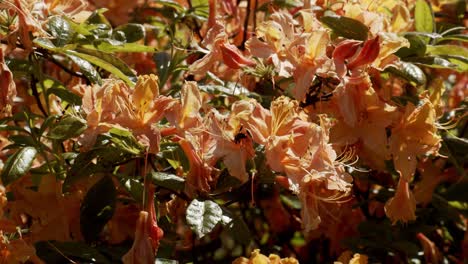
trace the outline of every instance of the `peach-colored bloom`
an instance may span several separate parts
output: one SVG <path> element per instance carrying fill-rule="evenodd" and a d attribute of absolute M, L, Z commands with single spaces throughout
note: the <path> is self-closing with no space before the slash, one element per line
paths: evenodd
<path fill-rule="evenodd" d="M 206 119 L 208 122 L 207 127 L 216 141 L 215 148 L 213 152 L 215 159 L 222 158 L 224 163 L 228 170 L 231 176 L 238 178 L 242 182 L 246 182 L 248 179 L 248 175 L 246 171 L 246 162 L 254 157 L 255 153 L 253 147 L 253 143 L 250 137 L 248 130 L 244 129 L 238 120 L 233 116 L 224 116 L 220 114 L 215 110 L 213 110 L 207 115 Z"/>
<path fill-rule="evenodd" d="M 11 109 L 13 105 L 13 101 L 17 93 L 16 90 L 16 86 L 13 80 L 13 75 L 6 64 L 4 58 L 3 50 L 4 49 L 0 48 L 0 80 L 1 78 L 0 87 L 0 116 L 8 115 L 11 114 Z"/>
<path fill-rule="evenodd" d="M 343 111 L 348 113 L 352 112 L 356 113 L 347 119 L 344 119 L 350 115 L 344 115 L 343 118 L 339 118 L 331 130 L 331 141 L 338 146 L 345 146 L 359 142 L 362 142 L 362 147 L 358 152 L 364 157 L 366 162 L 373 167 L 381 169 L 385 169 L 384 160 L 390 159 L 390 153 L 388 147 L 388 141 L 386 132 L 386 128 L 390 126 L 397 116 L 396 108 L 380 100 L 380 99 L 372 87 L 366 90 L 356 90 L 352 93 L 355 103 L 344 109 L 343 105 L 338 108 L 343 108 Z M 334 103 L 337 104 L 336 99 L 332 99 Z M 357 120 L 353 120 L 355 116 Z"/>
<path fill-rule="evenodd" d="M 244 257 L 240 257 L 236 259 L 231 263 L 234 264 L 298 264 L 299 262 L 294 258 L 281 258 L 277 255 L 271 253 L 268 257 L 262 254 L 261 254 L 259 249 L 255 249 L 251 254 L 250 259 L 248 259 Z"/>
<path fill-rule="evenodd" d="M 208 49 L 209 49 L 204 57 L 198 60 L 189 66 L 189 71 L 193 74 L 203 75 L 217 64 L 221 61 L 229 67 L 233 69 L 239 69 L 245 67 L 255 65 L 254 61 L 244 56 L 238 48 L 234 45 L 229 43 L 227 35 L 225 31 L 225 27 L 218 21 L 213 27 L 209 29 L 205 38 L 201 43 Z"/>
<path fill-rule="evenodd" d="M 139 216 L 136 223 L 135 238 L 132 247 L 122 258 L 123 264 L 137 264 L 154 263 L 159 245 L 164 233 L 162 229 L 158 227 L 156 217 L 154 202 L 154 188 L 150 187 L 150 191 L 148 193 L 147 205 L 145 210 L 140 212 Z"/>
<path fill-rule="evenodd" d="M 436 115 L 434 107 L 428 99 L 422 99 L 421 104 L 417 107 L 410 103 L 406 104 L 405 112 L 397 126 L 393 128 L 389 143 L 390 145 L 390 150 L 392 154 L 395 168 L 406 181 L 411 181 L 417 165 L 417 156 L 426 155 L 437 154 L 440 147 L 440 137 L 437 133 L 437 129 L 435 124 L 436 120 Z"/>
<path fill-rule="evenodd" d="M 392 221 L 392 225 L 400 221 L 403 223 L 407 223 L 409 221 L 415 220 L 416 218 L 415 212 L 416 208 L 416 201 L 412 192 L 409 187 L 408 181 L 404 178 L 400 178 L 396 192 L 394 197 L 388 200 L 385 206 L 385 212 L 387 216 Z"/>
<path fill-rule="evenodd" d="M 89 148 L 93 145 L 98 134 L 107 132 L 113 127 L 130 130 L 136 138 L 142 145 L 147 147 L 150 153 L 157 153 L 159 149 L 160 133 L 156 123 L 163 118 L 164 114 L 174 105 L 175 100 L 169 97 L 159 95 L 157 80 L 156 75 L 145 75 L 139 77 L 136 85 L 133 89 L 129 87 L 121 81 L 115 80 L 105 80 L 102 86 L 96 85 L 89 87 L 85 90 L 83 98 L 83 109 L 87 115 L 87 121 L 88 127 L 80 138 L 80 141 L 85 149 Z"/>

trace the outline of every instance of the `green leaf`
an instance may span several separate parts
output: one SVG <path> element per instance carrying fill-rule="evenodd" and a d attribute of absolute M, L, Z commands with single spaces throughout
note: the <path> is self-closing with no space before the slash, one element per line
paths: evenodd
<path fill-rule="evenodd" d="M 319 20 L 324 24 L 333 30 L 334 33 L 345 38 L 349 39 L 353 39 L 365 41 L 368 37 L 368 31 L 369 31 L 368 27 L 359 21 L 348 17 L 340 16 L 332 15 L 334 16 L 324 16 Z"/>
<path fill-rule="evenodd" d="M 126 130 L 115 128 L 111 128 L 108 133 L 104 135 L 103 136 L 107 137 L 115 146 L 125 152 L 136 155 L 140 154 L 144 152 L 145 148 L 144 146 L 140 145 L 131 132 Z"/>
<path fill-rule="evenodd" d="M 128 70 L 128 66 L 126 65 L 117 58 L 113 56 L 110 58 L 103 53 L 98 51 L 94 51 L 96 56 L 78 52 L 69 50 L 64 52 L 68 55 L 76 56 L 104 69 L 109 72 L 113 74 L 117 77 L 121 79 L 130 86 L 132 87 L 136 84 L 129 78 L 135 76 L 133 72 L 130 70 L 123 72 L 121 67 L 116 67 L 116 64 L 121 64 L 117 66 L 122 66 L 122 62 Z M 91 50 L 86 50 L 90 53 L 94 53 L 89 51 Z"/>
<path fill-rule="evenodd" d="M 78 65 L 80 69 L 88 80 L 94 83 L 101 85 L 102 81 L 101 77 L 93 65 L 89 62 L 88 61 L 73 55 L 67 54 L 66 54 L 74 63 Z"/>
<path fill-rule="evenodd" d="M 428 45 L 427 48 L 427 54 L 432 55 L 444 55 L 459 56 L 463 57 L 468 58 L 468 48 L 462 47 L 464 46 L 450 45 L 438 45 L 432 46 L 434 45 Z"/>
<path fill-rule="evenodd" d="M 75 137 L 79 136 L 87 127 L 86 121 L 78 117 L 70 115 L 64 115 L 62 119 L 52 128 L 48 136 L 50 138 L 58 140 L 64 140 Z"/>
<path fill-rule="evenodd" d="M 394 54 L 402 58 L 414 56 L 415 57 L 420 57 L 425 55 L 426 49 L 426 43 L 423 38 L 417 35 L 412 35 L 408 34 L 404 37 L 409 40 L 410 46 L 411 47 L 402 47 Z"/>
<path fill-rule="evenodd" d="M 68 263 L 70 258 L 71 259 L 80 263 L 86 262 L 87 263 L 101 263 L 105 264 L 111 262 L 95 248 L 90 246 L 83 242 L 75 242 L 43 241 L 39 241 L 34 244 L 36 251 L 37 256 L 42 259 L 46 263 Z"/>
<path fill-rule="evenodd" d="M 67 192 L 72 185 L 77 181 L 85 177 L 89 177 L 94 174 L 99 173 L 108 172 L 112 172 L 117 164 L 120 164 L 127 159 L 133 156 L 123 152 L 122 150 L 110 145 L 106 145 L 101 147 L 95 148 L 87 152 L 82 152 L 78 154 L 71 167 L 68 171 L 65 180 L 63 184 L 63 192 Z"/>
<path fill-rule="evenodd" d="M 141 203 L 143 202 L 143 198 L 144 188 L 143 183 L 133 179 L 127 179 L 123 181 L 123 185 L 137 203 Z"/>
<path fill-rule="evenodd" d="M 35 146 L 36 144 L 36 143 L 30 135 L 10 135 L 8 139 L 18 145 L 23 146 Z"/>
<path fill-rule="evenodd" d="M 78 106 L 82 105 L 82 101 L 81 97 L 73 93 L 67 89 L 63 88 L 51 88 L 47 90 L 47 94 L 53 94 L 60 98 L 62 100 L 70 104 Z"/>
<path fill-rule="evenodd" d="M 252 239 L 252 237 L 249 228 L 242 218 L 237 215 L 234 214 L 229 212 L 227 215 L 231 217 L 232 221 L 227 224 L 228 231 L 235 240 L 239 243 L 243 245 L 249 245 Z"/>
<path fill-rule="evenodd" d="M 121 52 L 156 52 L 156 48 L 136 43 L 127 43 L 115 40 L 109 39 L 101 39 L 93 41 L 93 45 L 84 45 L 81 47 L 88 49 L 93 49 L 101 51 L 106 53 Z"/>
<path fill-rule="evenodd" d="M 414 63 L 415 64 L 432 68 L 453 69 L 454 69 L 458 66 L 445 59 L 438 57 L 428 56 L 424 56 L 426 57 L 415 57 L 405 58 L 405 61 Z"/>
<path fill-rule="evenodd" d="M 173 174 L 166 173 L 160 172 L 154 172 L 154 171 L 150 173 L 150 176 L 154 184 L 173 191 L 180 191 L 184 190 L 185 186 L 185 179 Z"/>
<path fill-rule="evenodd" d="M 158 0 L 153 2 L 156 4 L 160 4 L 164 6 L 166 6 L 172 8 L 179 13 L 183 13 L 185 8 L 178 3 L 174 1 L 170 0 Z"/>
<path fill-rule="evenodd" d="M 426 81 L 426 76 L 424 72 L 417 66 L 411 63 L 405 62 L 402 61 L 399 68 L 393 67 L 394 66 L 387 68 L 387 71 L 392 73 L 409 81 L 415 85 L 425 85 Z"/>
<path fill-rule="evenodd" d="M 1 175 L 2 182 L 5 186 L 11 183 L 25 174 L 29 171 L 35 158 L 37 154 L 37 150 L 32 147 L 24 147 L 16 152 L 11 156 L 7 160 L 3 169 Z"/>
<path fill-rule="evenodd" d="M 424 0 L 418 0 L 416 1 L 415 12 L 415 29 L 420 32 L 425 32 L 430 33 L 434 32 L 434 19 L 432 11 L 430 5 Z"/>
<path fill-rule="evenodd" d="M 191 0 L 192 9 L 194 10 L 194 13 L 197 17 L 198 18 L 203 20 L 208 18 L 209 13 L 209 9 L 208 0 Z"/>
<path fill-rule="evenodd" d="M 177 264 L 180 263 L 176 260 L 166 259 L 160 258 L 156 258 L 155 263 L 156 264 Z"/>
<path fill-rule="evenodd" d="M 211 232 L 216 225 L 222 221 L 223 213 L 222 209 L 218 204 L 214 202 L 209 200 L 201 201 L 194 199 L 187 208 L 186 214 L 186 218 L 187 222 L 198 238 L 200 238 Z"/>
<path fill-rule="evenodd" d="M 126 42 L 128 43 L 135 42 L 144 38 L 145 36 L 145 28 L 143 25 L 134 23 L 128 23 L 130 24 L 121 25 L 114 29 L 114 33 L 112 34 L 118 34 L 118 32 L 122 32 L 125 37 Z"/>
<path fill-rule="evenodd" d="M 408 241 L 402 240 L 394 242 L 392 242 L 389 246 L 399 251 L 403 252 L 409 257 L 416 257 L 419 251 L 419 249 L 418 245 L 415 244 Z"/>
<path fill-rule="evenodd" d="M 62 47 L 69 43 L 72 39 L 74 34 L 74 30 L 73 29 L 67 20 L 59 16 L 53 16 L 51 17 L 50 17 L 47 23 L 47 27 L 52 36 L 55 38 L 53 41 L 54 44 L 59 47 Z"/>
<path fill-rule="evenodd" d="M 50 39 L 46 38 L 38 37 L 33 40 L 33 43 L 45 49 L 53 51 L 57 51 L 57 52 L 62 50 L 62 49 L 55 46 L 55 45 Z"/>
<path fill-rule="evenodd" d="M 453 41 L 453 40 L 457 41 L 468 42 L 468 35 L 462 34 L 453 34 L 455 35 L 450 35 L 442 37 L 437 39 L 437 43 L 444 41 Z"/>
<path fill-rule="evenodd" d="M 458 182 L 452 185 L 447 191 L 444 195 L 445 199 L 449 201 L 453 201 L 468 202 L 468 191 L 467 193 L 468 187 L 468 179 L 464 178 Z"/>
<path fill-rule="evenodd" d="M 80 212 L 80 222 L 81 232 L 85 240 L 88 242 L 96 241 L 99 237 L 99 235 L 105 225 L 112 217 L 116 206 L 116 190 L 111 176 L 106 175 L 89 189 L 81 205 Z"/>

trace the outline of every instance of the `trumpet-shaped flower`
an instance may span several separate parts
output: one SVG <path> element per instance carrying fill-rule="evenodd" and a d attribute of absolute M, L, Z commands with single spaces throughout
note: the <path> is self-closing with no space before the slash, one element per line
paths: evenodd
<path fill-rule="evenodd" d="M 234 45 L 229 43 L 225 28 L 219 21 L 213 27 L 209 29 L 205 38 L 202 43 L 209 50 L 204 57 L 198 60 L 191 65 L 190 64 L 189 71 L 193 74 L 198 74 L 203 75 L 213 67 L 217 63 L 221 61 L 230 68 L 235 69 L 239 69 L 243 67 L 255 65 L 254 61 L 244 56 L 238 48 Z"/>
<path fill-rule="evenodd" d="M 84 147 L 88 148 L 92 146 L 98 134 L 106 132 L 113 127 L 117 127 L 131 130 L 139 142 L 143 145 L 147 147 L 150 153 L 157 153 L 159 149 L 160 132 L 155 123 L 162 119 L 164 115 L 174 104 L 175 100 L 169 97 L 160 96 L 157 81 L 157 77 L 154 75 L 139 76 L 137 84 L 133 89 L 129 87 L 121 81 L 113 80 L 106 80 L 102 86 L 95 85 L 86 89 L 83 98 L 83 109 L 87 115 L 87 121 L 88 127 L 80 139 Z"/>
<path fill-rule="evenodd" d="M 415 212 L 416 208 L 416 201 L 412 192 L 409 187 L 408 181 L 404 178 L 400 178 L 396 192 L 394 197 L 388 200 L 385 206 L 385 212 L 387 216 L 392 222 L 394 224 L 401 220 L 402 223 L 406 223 L 409 221 L 415 220 L 416 218 Z"/>
<path fill-rule="evenodd" d="M 411 181 L 417 165 L 417 157 L 421 155 L 426 155 L 437 154 L 440 147 L 440 137 L 437 133 L 437 129 L 435 124 L 436 118 L 434 107 L 428 99 L 423 99 L 421 103 L 418 107 L 410 103 L 405 106 L 405 112 L 397 126 L 392 129 L 392 133 L 389 142 L 395 168 L 406 181 Z"/>

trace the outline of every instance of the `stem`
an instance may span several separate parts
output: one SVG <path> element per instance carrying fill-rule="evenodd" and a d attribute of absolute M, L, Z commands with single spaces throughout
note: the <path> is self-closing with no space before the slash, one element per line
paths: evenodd
<path fill-rule="evenodd" d="M 47 117 L 48 115 L 45 109 L 42 104 L 41 99 L 40 101 L 40 96 L 37 90 L 37 83 L 38 81 L 34 74 L 31 74 L 31 82 L 30 82 L 32 93 L 35 98 L 38 107 L 44 116 Z"/>
<path fill-rule="evenodd" d="M 250 15 L 251 0 L 247 0 L 246 15 L 246 17 L 244 21 L 244 26 L 243 37 L 241 45 L 238 49 L 245 50 L 245 43 L 247 39 L 248 26 Z"/>

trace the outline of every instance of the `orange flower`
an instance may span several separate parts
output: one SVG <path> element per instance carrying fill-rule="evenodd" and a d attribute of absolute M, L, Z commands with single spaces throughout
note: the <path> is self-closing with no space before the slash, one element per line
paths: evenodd
<path fill-rule="evenodd" d="M 15 82 L 13 80 L 13 74 L 9 69 L 5 62 L 2 48 L 0 48 L 0 79 L 2 80 L 0 83 L 0 116 L 7 115 L 11 114 L 11 109 L 13 105 L 13 101 L 17 94 Z"/>
<path fill-rule="evenodd" d="M 372 87 L 366 90 L 357 90 L 353 91 L 356 103 L 345 109 L 341 106 L 344 112 L 355 112 L 352 118 L 346 119 L 347 115 L 337 120 L 336 124 L 331 128 L 331 141 L 338 146 L 345 146 L 359 142 L 362 142 L 362 149 L 359 149 L 360 153 L 360 157 L 367 161 L 368 165 L 381 170 L 385 170 L 384 160 L 390 159 L 390 153 L 388 147 L 388 141 L 386 132 L 386 128 L 390 126 L 397 117 L 396 108 L 380 100 L 380 99 Z M 334 99 L 333 103 L 337 104 L 341 100 Z"/>
<path fill-rule="evenodd" d="M 244 257 L 240 257 L 236 259 L 231 263 L 234 264 L 299 264 L 299 262 L 294 258 L 283 258 L 281 259 L 278 255 L 272 254 L 270 254 L 267 258 L 265 255 L 261 254 L 259 249 L 255 249 L 251 254 L 250 259 L 248 259 Z"/>
<path fill-rule="evenodd" d="M 87 115 L 87 121 L 88 127 L 80 138 L 80 141 L 85 149 L 89 148 L 93 145 L 98 134 L 106 132 L 113 127 L 121 128 L 130 130 L 135 136 L 140 143 L 148 148 L 149 153 L 157 153 L 159 149 L 160 132 L 156 124 L 174 104 L 175 100 L 169 97 L 159 96 L 158 80 L 156 75 L 143 75 L 138 78 L 138 82 L 134 88 L 129 87 L 121 81 L 115 80 L 106 80 L 102 86 L 94 85 L 85 90 L 83 98 L 83 109 Z"/>
<path fill-rule="evenodd" d="M 389 142 L 395 168 L 406 181 L 411 181 L 417 165 L 417 156 L 422 155 L 426 155 L 437 154 L 440 147 L 440 137 L 437 133 L 437 129 L 435 124 L 436 118 L 434 107 L 428 99 L 422 99 L 421 104 L 417 107 L 410 103 L 406 104 L 405 112 L 397 126 L 393 129 Z"/>
<path fill-rule="evenodd" d="M 254 61 L 244 56 L 237 47 L 229 43 L 225 28 L 218 20 L 217 22 L 213 27 L 209 29 L 205 38 L 201 43 L 209 50 L 203 58 L 195 62 L 189 66 L 189 71 L 193 74 L 198 74 L 203 75 L 213 67 L 218 62 L 222 61 L 229 67 L 235 69 L 255 65 Z"/>
<path fill-rule="evenodd" d="M 126 264 L 154 263 L 159 245 L 164 233 L 162 229 L 158 227 L 156 217 L 154 202 L 154 188 L 150 187 L 147 197 L 147 207 L 144 211 L 140 211 L 138 219 L 136 223 L 135 238 L 132 247 L 122 258 L 123 263 Z"/>
<path fill-rule="evenodd" d="M 400 178 L 396 192 L 394 197 L 388 200 L 385 206 L 385 212 L 392 222 L 394 224 L 399 221 L 403 223 L 407 223 L 409 221 L 415 220 L 416 218 L 415 212 L 416 208 L 416 201 L 413 194 L 410 189 L 408 181 L 404 178 Z"/>
<path fill-rule="evenodd" d="M 213 109 L 206 117 L 207 123 L 207 127 L 213 137 L 216 141 L 213 152 L 213 155 L 215 159 L 223 158 L 224 165 L 226 166 L 231 176 L 238 178 L 242 182 L 246 182 L 248 179 L 248 175 L 246 171 L 246 162 L 254 157 L 255 153 L 252 140 L 249 134 L 250 132 L 242 127 L 239 120 L 234 116 L 223 116 Z"/>
<path fill-rule="evenodd" d="M 423 248 L 425 260 L 426 260 L 426 263 L 437 264 L 441 262 L 442 258 L 442 256 L 434 242 L 433 242 L 422 233 L 418 233 L 416 237 L 420 242 Z"/>

